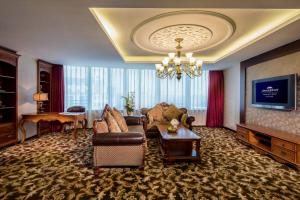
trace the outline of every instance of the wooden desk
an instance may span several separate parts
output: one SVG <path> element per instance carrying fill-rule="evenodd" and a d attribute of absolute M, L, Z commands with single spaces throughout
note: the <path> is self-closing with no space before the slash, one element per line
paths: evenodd
<path fill-rule="evenodd" d="M 61 113 L 55 112 L 49 112 L 47 113 L 36 113 L 22 114 L 22 118 L 19 123 L 19 126 L 22 132 L 22 138 L 21 143 L 25 142 L 26 136 L 26 131 L 24 127 L 24 123 L 26 122 L 30 122 L 37 123 L 41 121 L 49 121 L 47 122 L 54 121 L 59 121 L 60 123 L 73 122 L 74 126 L 73 137 L 76 143 L 77 143 L 77 137 L 78 139 L 77 131 L 79 123 L 83 123 L 83 127 L 85 136 L 86 136 L 86 130 L 87 124 L 86 113 L 82 112 L 65 112 Z M 38 131 L 38 136 L 40 136 L 40 134 Z"/>

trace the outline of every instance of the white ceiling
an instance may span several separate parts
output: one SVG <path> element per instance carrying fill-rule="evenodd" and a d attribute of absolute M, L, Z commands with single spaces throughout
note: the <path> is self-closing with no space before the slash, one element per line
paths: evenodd
<path fill-rule="evenodd" d="M 250 1 L 230 0 L 201 0 L 187 0 L 183 1 L 165 0 L 138 1 L 118 0 L 62 0 L 58 1 L 50 0 L 0 0 L 0 45 L 16 50 L 21 54 L 25 54 L 37 58 L 43 59 L 54 63 L 78 65 L 123 66 L 132 65 L 134 64 L 125 64 L 120 56 L 111 43 L 106 35 L 92 15 L 88 8 L 94 7 L 121 8 L 203 8 L 256 8 L 260 9 L 267 8 L 300 8 L 300 0 L 254 0 Z M 232 66 L 233 64 L 271 49 L 293 41 L 300 38 L 300 22 L 299 20 L 261 40 L 220 61 L 216 64 L 209 67 L 214 68 L 224 68 Z"/>
<path fill-rule="evenodd" d="M 184 39 L 182 43 L 183 48 L 183 52 L 191 51 L 206 63 L 214 63 L 234 53 L 260 39 L 270 34 L 292 22 L 300 19 L 300 9 L 204 9 L 190 9 L 184 8 L 180 9 L 142 8 L 93 8 L 91 10 L 98 22 L 122 57 L 126 62 L 145 63 L 157 63 L 161 61 L 167 52 L 174 51 L 176 44 L 173 36 L 176 35 Z M 196 37 L 195 32 L 190 33 L 185 26 L 184 31 L 180 31 L 183 24 L 187 24 L 190 25 L 196 25 L 200 27 L 205 27 L 213 35 L 208 39 L 206 44 L 201 44 L 197 45 L 195 41 L 189 44 L 185 42 L 194 39 L 200 41 L 204 40 Z M 158 31 L 167 35 L 163 36 L 161 34 L 158 40 L 159 48 L 150 41 L 150 36 Z M 173 27 L 172 36 L 167 36 L 171 30 L 166 31 L 166 27 Z M 169 47 L 164 49 L 164 43 L 168 43 Z M 196 45 L 196 47 L 191 48 L 191 44 Z M 174 25 L 179 25 L 178 27 L 174 29 Z"/>

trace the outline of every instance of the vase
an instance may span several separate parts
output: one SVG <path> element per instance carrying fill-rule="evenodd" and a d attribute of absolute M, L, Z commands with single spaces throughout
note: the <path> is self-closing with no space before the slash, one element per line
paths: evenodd
<path fill-rule="evenodd" d="M 127 114 L 128 116 L 132 116 L 133 115 L 133 111 L 128 111 L 127 109 Z"/>

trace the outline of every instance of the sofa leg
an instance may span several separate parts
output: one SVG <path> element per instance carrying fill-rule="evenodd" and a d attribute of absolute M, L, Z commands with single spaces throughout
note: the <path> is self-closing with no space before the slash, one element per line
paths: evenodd
<path fill-rule="evenodd" d="M 143 171 L 144 171 L 144 165 L 142 165 L 138 167 L 138 170 Z"/>
<path fill-rule="evenodd" d="M 102 168 L 98 166 L 99 167 L 94 167 L 94 175 L 96 175 L 96 176 L 100 174 L 102 172 L 103 172 Z"/>

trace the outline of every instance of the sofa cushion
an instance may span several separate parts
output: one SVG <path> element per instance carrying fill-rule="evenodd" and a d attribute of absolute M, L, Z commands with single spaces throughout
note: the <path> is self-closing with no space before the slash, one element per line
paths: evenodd
<path fill-rule="evenodd" d="M 163 125 L 161 124 L 169 125 L 169 123 L 167 122 L 159 122 L 155 121 L 155 122 L 147 124 L 147 130 L 153 130 L 153 131 L 157 130 L 157 125 Z"/>
<path fill-rule="evenodd" d="M 110 132 L 121 132 L 121 130 L 118 125 L 116 121 L 109 111 L 108 111 L 104 114 L 105 118 L 106 122 L 107 122 L 108 126 Z"/>
<path fill-rule="evenodd" d="M 179 109 L 174 105 L 170 105 L 163 113 L 164 118 L 165 118 L 169 121 L 171 121 L 173 119 L 179 119 L 179 115 L 180 116 L 182 115 L 182 111 Z"/>
<path fill-rule="evenodd" d="M 144 133 L 144 130 L 142 125 L 131 125 L 133 126 L 128 126 L 128 131 L 132 133 Z"/>
<path fill-rule="evenodd" d="M 112 115 L 116 121 L 118 125 L 122 132 L 128 132 L 128 128 L 125 120 L 120 111 L 115 108 L 114 107 L 111 111 Z"/>
<path fill-rule="evenodd" d="M 163 113 L 163 109 L 161 105 L 158 104 L 147 113 L 149 120 L 150 118 L 150 123 L 152 123 L 151 119 L 152 120 L 153 118 L 153 121 L 157 121 L 161 122 L 164 121 Z"/>
<path fill-rule="evenodd" d="M 101 120 L 103 121 L 96 122 L 95 127 L 96 133 L 108 133 L 109 131 L 108 126 L 105 120 Z"/>

